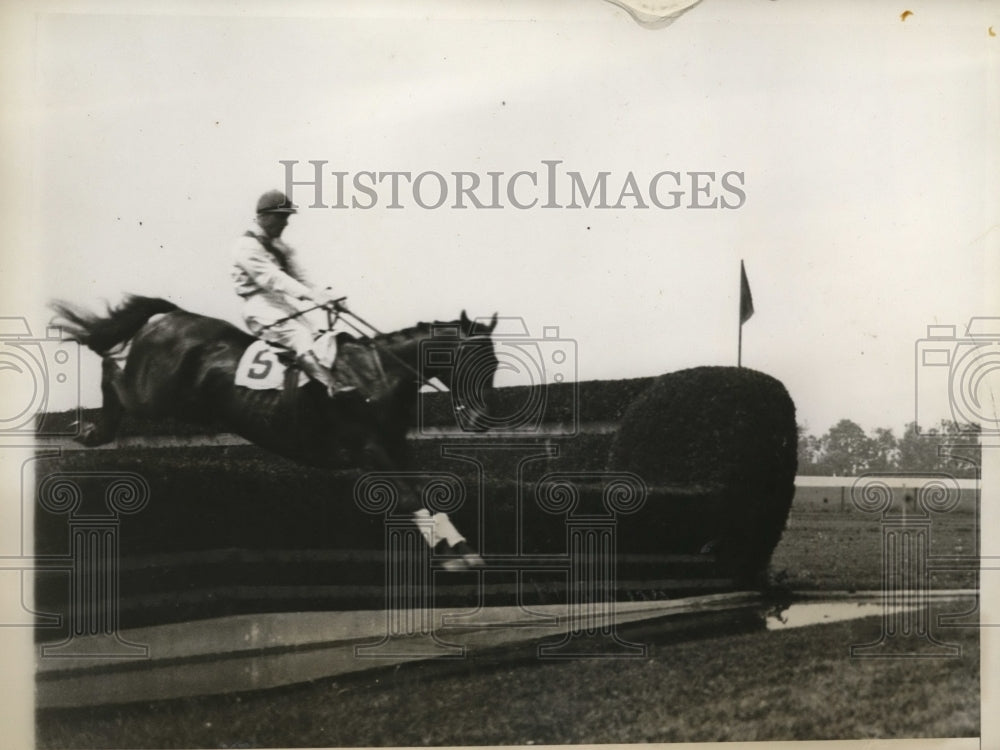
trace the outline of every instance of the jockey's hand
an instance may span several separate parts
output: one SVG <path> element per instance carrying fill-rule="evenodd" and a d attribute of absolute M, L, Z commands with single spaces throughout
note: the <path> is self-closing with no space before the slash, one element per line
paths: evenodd
<path fill-rule="evenodd" d="M 341 302 L 331 291 L 326 289 L 317 291 L 314 299 L 317 304 L 322 307 L 328 307 L 338 311 L 343 309 Z"/>

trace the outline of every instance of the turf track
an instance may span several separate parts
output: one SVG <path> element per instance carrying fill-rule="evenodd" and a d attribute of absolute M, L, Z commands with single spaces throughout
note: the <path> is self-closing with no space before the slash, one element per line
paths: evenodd
<path fill-rule="evenodd" d="M 648 644 L 647 657 L 628 661 L 579 660 L 539 662 L 532 648 L 511 649 L 457 662 L 424 662 L 267 692 L 82 711 L 41 711 L 38 718 L 39 747 L 252 747 L 605 743 L 975 736 L 979 726 L 977 631 L 959 630 L 948 637 L 962 645 L 962 658 L 943 660 L 851 660 L 849 645 L 874 640 L 879 633 L 879 618 L 785 631 L 762 631 L 757 617 L 734 621 L 731 615 L 669 630 L 649 626 L 624 631 L 627 638 Z"/>

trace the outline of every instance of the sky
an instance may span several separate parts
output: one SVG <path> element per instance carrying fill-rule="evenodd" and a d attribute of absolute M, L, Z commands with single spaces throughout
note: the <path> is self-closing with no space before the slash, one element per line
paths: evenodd
<path fill-rule="evenodd" d="M 468 313 L 523 318 L 532 336 L 554 326 L 577 354 L 571 375 L 581 380 L 653 375 L 693 366 L 737 364 L 739 261 L 745 261 L 756 312 L 743 328 L 743 364 L 776 376 L 790 390 L 801 423 L 818 436 L 841 418 L 900 432 L 920 408 L 933 418 L 949 416 L 940 373 L 918 364 L 918 346 L 929 325 L 956 325 L 954 347 L 961 347 L 969 317 L 999 314 L 995 280 L 1000 277 L 997 37 L 1000 16 L 985 3 L 918 4 L 904 22 L 897 4 L 849 2 L 822 5 L 754 0 L 705 0 L 667 28 L 645 30 L 619 8 L 598 1 L 572 5 L 552 3 L 485 4 L 481 14 L 447 3 L 398 16 L 345 4 L 334 14 L 314 4 L 177 5 L 185 13 L 139 13 L 112 2 L 85 13 L 61 4 L 33 18 L 31 54 L 20 61 L 16 109 L 4 121 L 20 137 L 7 157 L 7 217 L 14 245 L 5 250 L 5 315 L 25 315 L 37 335 L 49 317 L 43 304 L 53 296 L 96 307 L 130 292 L 166 297 L 191 310 L 240 322 L 240 304 L 230 285 L 230 248 L 250 223 L 257 195 L 285 183 L 283 160 L 298 160 L 296 179 L 311 178 L 310 160 L 326 161 L 325 174 L 404 171 L 449 174 L 532 171 L 544 178 L 544 160 L 559 160 L 565 204 L 570 170 L 589 183 L 606 171 L 611 204 L 630 171 L 643 193 L 658 172 L 715 172 L 713 196 L 740 203 L 737 208 L 696 209 L 651 207 L 490 209 L 420 208 L 403 184 L 404 208 L 391 210 L 384 183 L 375 208 L 302 208 L 285 233 L 313 278 L 348 296 L 353 309 L 383 330 Z M 97 356 L 85 352 L 81 359 L 83 405 L 99 404 Z M 718 188 L 722 174 L 739 172 L 744 201 Z M 314 195 L 308 186 L 292 196 L 307 206 Z M 915 406 L 917 382 L 934 386 Z M 326 203 L 333 203 L 333 175 L 323 184 Z"/>

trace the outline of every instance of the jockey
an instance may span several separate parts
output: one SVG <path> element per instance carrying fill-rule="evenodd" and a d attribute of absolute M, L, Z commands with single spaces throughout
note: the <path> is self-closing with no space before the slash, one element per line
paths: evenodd
<path fill-rule="evenodd" d="M 311 305 L 337 305 L 334 297 L 330 292 L 310 284 L 296 259 L 294 249 L 280 239 L 289 217 L 296 209 L 282 192 L 273 190 L 262 195 L 258 201 L 255 224 L 240 239 L 234 248 L 232 276 L 237 294 L 244 299 L 243 317 L 248 328 L 255 336 L 294 351 L 298 364 L 307 375 L 325 386 L 331 397 L 358 390 L 352 385 L 339 383 L 328 369 L 321 364 L 314 349 L 314 342 L 320 332 L 304 315 L 277 322 L 297 313 Z"/>

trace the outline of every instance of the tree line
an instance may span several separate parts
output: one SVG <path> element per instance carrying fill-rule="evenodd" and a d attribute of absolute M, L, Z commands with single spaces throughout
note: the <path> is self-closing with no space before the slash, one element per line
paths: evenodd
<path fill-rule="evenodd" d="M 935 428 L 918 430 L 916 422 L 907 423 L 901 436 L 897 437 L 891 428 L 878 428 L 869 433 L 850 419 L 842 419 L 819 438 L 808 433 L 805 426 L 798 425 L 798 475 L 855 476 L 870 472 L 928 473 L 943 472 L 959 477 L 975 477 L 980 463 L 980 429 L 978 425 L 943 420 Z"/>

